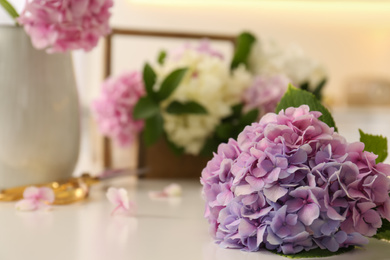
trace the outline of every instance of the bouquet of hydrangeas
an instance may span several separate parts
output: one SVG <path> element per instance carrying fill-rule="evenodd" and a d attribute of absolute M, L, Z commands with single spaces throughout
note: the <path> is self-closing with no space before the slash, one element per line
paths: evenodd
<path fill-rule="evenodd" d="M 179 49 L 167 53 L 163 52 L 159 55 L 158 63 L 152 66 L 148 64 L 145 65 L 141 76 L 124 81 L 124 74 L 117 78 L 111 78 L 104 83 L 102 96 L 95 102 L 94 107 L 100 127 L 103 133 L 117 140 L 119 144 L 125 145 L 129 144 L 128 140 L 132 140 L 135 133 L 143 131 L 144 141 L 146 145 L 154 144 L 162 135 L 176 154 L 185 153 L 195 155 L 201 154 L 210 156 L 220 143 L 238 135 L 245 126 L 255 121 L 261 115 L 274 110 L 287 88 L 288 84 L 292 82 L 289 78 L 294 74 L 282 73 L 283 69 L 274 73 L 251 72 L 249 64 L 250 55 L 258 55 L 250 50 L 256 39 L 250 33 L 243 33 L 238 37 L 232 62 L 226 62 L 222 53 L 212 48 L 207 40 L 203 40 L 197 46 L 188 44 Z M 144 89 L 144 94 L 139 96 L 141 85 Z M 141 75 L 140 71 L 131 73 Z M 138 79 L 143 77 L 143 83 Z"/>
<path fill-rule="evenodd" d="M 335 252 L 342 248 L 362 245 L 368 243 L 367 237 L 374 236 L 382 225 L 382 221 L 390 220 L 390 179 L 390 165 L 381 162 L 387 157 L 387 141 L 384 137 L 365 134 L 360 130 L 361 142 L 349 143 L 338 133 L 330 113 L 309 93 L 290 87 L 278 106 L 277 113 L 268 113 L 258 122 L 244 128 L 236 140 L 232 139 L 220 145 L 217 152 L 202 173 L 201 181 L 206 205 L 205 216 L 210 223 L 211 233 L 217 242 L 224 248 L 239 248 L 250 251 L 256 251 L 262 248 L 287 254 L 293 254 L 318 248 Z"/>

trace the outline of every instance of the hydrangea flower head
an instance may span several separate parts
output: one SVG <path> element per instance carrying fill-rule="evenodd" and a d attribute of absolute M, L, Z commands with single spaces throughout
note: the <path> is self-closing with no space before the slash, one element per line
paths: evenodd
<path fill-rule="evenodd" d="M 33 45 L 39 49 L 46 49 L 50 52 L 64 52 L 68 50 L 82 49 L 88 51 L 97 45 L 99 38 L 106 35 L 111 31 L 108 22 L 110 15 L 109 9 L 113 6 L 113 0 L 33 0 L 31 1 L 26 1 L 26 5 L 24 10 L 18 19 L 19 23 L 24 26 L 26 32 L 30 35 Z"/>
<path fill-rule="evenodd" d="M 177 146 L 184 148 L 185 153 L 194 155 L 198 155 L 203 147 L 206 141 L 214 132 L 217 126 L 221 123 L 222 119 L 230 116 L 233 112 L 231 107 L 241 102 L 241 96 L 243 91 L 250 85 L 251 77 L 244 67 L 239 67 L 231 73 L 229 66 L 223 59 L 222 54 L 210 47 L 208 41 L 204 41 L 197 45 L 186 45 L 178 50 L 170 52 L 162 65 L 156 68 L 158 77 L 158 81 L 162 81 L 169 73 L 176 69 L 184 67 L 188 69 L 187 73 L 170 97 L 162 103 L 162 115 L 164 119 L 164 129 L 169 140 Z M 177 101 L 182 103 L 191 102 L 195 102 L 203 106 L 208 114 L 183 114 L 177 115 L 164 112 L 165 108 L 173 101 Z"/>
<path fill-rule="evenodd" d="M 250 110 L 255 108 L 259 109 L 260 117 L 265 114 L 271 112 L 275 111 L 277 105 L 286 91 L 288 86 L 291 81 L 284 75 L 280 74 L 281 75 L 265 76 L 267 75 L 260 76 L 256 76 L 253 81 L 252 85 L 244 91 L 243 98 L 246 110 Z"/>
<path fill-rule="evenodd" d="M 327 74 L 322 64 L 307 55 L 299 45 L 291 44 L 283 48 L 275 42 L 267 39 L 261 41 L 257 38 L 257 44 L 254 45 L 249 57 L 249 67 L 254 75 L 272 75 L 281 74 L 285 75 L 290 79 L 292 84 L 298 86 L 308 82 L 309 89 L 313 91 L 317 87 L 320 82 L 326 78 Z"/>
<path fill-rule="evenodd" d="M 99 127 L 102 133 L 116 140 L 119 145 L 124 146 L 131 144 L 133 141 L 135 134 L 141 131 L 144 126 L 144 120 L 135 120 L 133 116 L 133 108 L 141 97 L 146 94 L 141 74 L 136 71 L 133 72 L 125 73 L 115 78 L 110 78 L 103 82 L 101 96 L 94 102 L 93 107 Z"/>
<path fill-rule="evenodd" d="M 319 119 L 321 112 L 310 111 L 308 106 L 303 105 L 297 108 L 289 108 L 276 114 L 268 113 L 258 122 L 246 127 L 236 140 L 231 139 L 227 144 L 220 144 L 218 151 L 203 170 L 201 180 L 206 205 L 205 216 L 209 221 L 212 235 L 221 246 L 227 248 L 239 248 L 250 251 L 256 251 L 262 248 L 290 254 L 319 247 L 334 252 L 340 248 L 355 245 L 361 246 L 369 241 L 364 237 L 373 236 L 382 224 L 382 218 L 390 219 L 389 208 L 390 199 L 388 195 L 390 188 L 389 177 L 390 166 L 382 163 L 375 164 L 376 155 L 363 151 L 364 143 L 347 143 L 345 139 Z"/>

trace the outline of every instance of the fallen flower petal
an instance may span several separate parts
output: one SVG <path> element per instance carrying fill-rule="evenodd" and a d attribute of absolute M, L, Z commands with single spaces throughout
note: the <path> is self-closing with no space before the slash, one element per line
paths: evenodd
<path fill-rule="evenodd" d="M 50 204 L 54 203 L 55 197 L 54 193 L 52 189 L 46 187 L 42 187 L 40 188 L 32 186 L 25 189 L 23 195 L 23 199 L 16 203 L 15 208 L 22 211 L 32 211 L 40 209 L 48 209 Z"/>
<path fill-rule="evenodd" d="M 181 197 L 182 193 L 182 188 L 179 184 L 173 183 L 164 188 L 162 191 L 153 191 L 149 192 L 149 197 L 153 199 L 160 198 L 179 197 Z"/>
<path fill-rule="evenodd" d="M 180 197 L 182 194 L 182 189 L 180 185 L 175 183 L 173 183 L 164 188 L 163 193 L 167 194 L 168 197 Z"/>
<path fill-rule="evenodd" d="M 112 187 L 110 188 L 109 188 L 106 194 L 107 198 L 110 202 L 112 204 L 116 206 L 112 212 L 111 215 L 113 215 L 118 212 L 122 212 L 126 215 L 134 215 L 136 206 L 134 202 L 129 201 L 128 195 L 126 190 L 122 188 L 117 189 L 117 188 Z"/>

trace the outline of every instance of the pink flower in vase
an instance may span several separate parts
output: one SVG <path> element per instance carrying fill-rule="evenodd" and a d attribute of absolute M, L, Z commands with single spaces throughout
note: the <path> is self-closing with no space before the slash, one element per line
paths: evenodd
<path fill-rule="evenodd" d="M 145 90 L 141 74 L 135 71 L 133 72 L 125 73 L 115 78 L 108 78 L 102 85 L 102 91 L 101 95 L 93 104 L 93 109 L 101 132 L 106 135 L 114 139 L 119 145 L 124 146 L 130 145 L 134 139 L 134 135 L 142 131 L 144 124 L 144 120 L 135 120 L 133 117 L 133 108 L 141 97 L 145 95 Z"/>
<path fill-rule="evenodd" d="M 47 52 L 64 52 L 68 50 L 82 49 L 88 51 L 97 45 L 99 38 L 106 35 L 111 31 L 108 22 L 110 15 L 109 9 L 113 6 L 113 0 L 32 0 L 27 2 L 25 8 L 18 19 L 19 24 L 23 25 L 26 31 L 30 36 L 33 44 L 36 48 L 41 49 L 47 48 Z"/>
<path fill-rule="evenodd" d="M 39 209 L 48 209 L 50 204 L 54 203 L 55 197 L 53 190 L 49 188 L 45 187 L 38 188 L 33 186 L 25 189 L 23 193 L 23 199 L 16 203 L 15 208 L 22 211 L 33 211 Z"/>

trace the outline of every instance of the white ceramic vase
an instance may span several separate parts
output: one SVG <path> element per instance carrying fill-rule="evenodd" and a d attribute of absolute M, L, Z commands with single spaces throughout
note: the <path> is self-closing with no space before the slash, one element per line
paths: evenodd
<path fill-rule="evenodd" d="M 80 136 L 80 126 L 79 103 L 72 63 L 70 54 L 48 54 L 44 51 L 34 49 L 29 38 L 21 27 L 0 26 L 0 189 L 24 185 L 30 185 L 66 179 L 71 176 L 78 159 Z"/>

